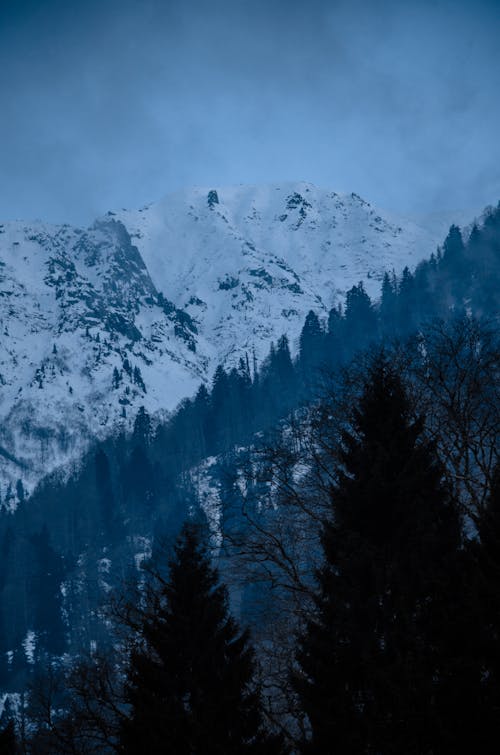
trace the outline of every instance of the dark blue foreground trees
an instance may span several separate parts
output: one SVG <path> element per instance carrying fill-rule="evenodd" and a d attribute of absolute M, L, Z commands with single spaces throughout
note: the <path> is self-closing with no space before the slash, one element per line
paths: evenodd
<path fill-rule="evenodd" d="M 226 588 L 218 582 L 218 574 L 212 567 L 194 525 L 186 525 L 179 538 L 170 565 L 169 579 L 161 584 L 154 598 L 153 610 L 144 613 L 138 641 L 131 655 L 126 692 L 131 714 L 122 724 L 120 742 L 124 753 L 188 755 L 237 755 L 246 753 L 267 754 L 284 753 L 280 739 L 268 734 L 264 726 L 260 698 L 255 682 L 254 655 L 247 632 L 242 632 L 229 614 Z"/>
<path fill-rule="evenodd" d="M 454 731 L 450 731 L 445 702 L 454 662 L 446 648 L 449 637 L 456 631 L 454 601 L 460 558 L 460 523 L 456 508 L 442 481 L 442 473 L 432 446 L 423 439 L 423 421 L 413 418 L 409 400 L 399 376 L 382 357 L 373 363 L 360 401 L 343 436 L 338 483 L 331 493 L 332 517 L 323 532 L 324 565 L 318 575 L 317 614 L 310 619 L 298 649 L 299 670 L 293 680 L 310 724 L 310 735 L 302 751 L 322 755 L 357 753 L 451 753 Z"/>

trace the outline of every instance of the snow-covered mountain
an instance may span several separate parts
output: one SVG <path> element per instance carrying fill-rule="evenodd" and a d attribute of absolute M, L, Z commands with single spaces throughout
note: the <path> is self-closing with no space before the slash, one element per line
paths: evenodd
<path fill-rule="evenodd" d="M 103 437 L 121 423 L 129 424 L 141 404 L 151 413 L 170 411 L 183 397 L 191 395 L 202 380 L 209 381 L 218 362 L 233 363 L 246 352 L 260 360 L 267 354 L 271 341 L 286 332 L 294 345 L 309 309 L 325 315 L 353 284 L 363 279 L 371 296 L 378 294 L 383 270 L 413 265 L 434 250 L 455 218 L 445 217 L 430 230 L 412 221 L 402 221 L 376 209 L 355 194 L 342 195 L 303 183 L 194 190 L 173 194 L 138 211 L 111 212 L 88 229 L 11 221 L 0 226 L 0 493 L 4 504 L 14 505 L 16 480 L 21 478 L 29 488 L 47 472 L 80 456 L 92 437 Z"/>

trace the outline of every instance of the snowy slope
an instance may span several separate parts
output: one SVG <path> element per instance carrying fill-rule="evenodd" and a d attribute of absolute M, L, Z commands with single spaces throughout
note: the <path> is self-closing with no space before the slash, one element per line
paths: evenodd
<path fill-rule="evenodd" d="M 141 404 L 151 413 L 171 410 L 182 398 L 193 393 L 201 380 L 209 380 L 218 362 L 233 363 L 244 353 L 255 351 L 258 361 L 267 354 L 270 342 L 286 331 L 294 345 L 307 312 L 312 309 L 325 316 L 350 286 L 363 279 L 371 296 L 378 295 L 383 270 L 414 265 L 437 247 L 453 217 L 434 223 L 431 232 L 412 221 L 399 221 L 379 211 L 356 195 L 341 195 L 301 183 L 271 186 L 195 189 L 170 196 L 141 210 L 110 213 L 89 229 L 15 222 L 0 225 L 0 490 L 3 505 L 15 505 L 12 490 L 20 477 L 29 488 L 47 472 L 80 456 L 92 436 L 105 436 L 121 423 L 128 426 Z"/>
<path fill-rule="evenodd" d="M 269 340 L 284 331 L 297 337 L 305 315 L 310 308 L 325 313 L 355 283 L 364 279 L 369 294 L 378 295 L 383 271 L 411 266 L 432 252 L 448 230 L 449 218 L 435 224 L 431 233 L 414 222 L 391 220 L 355 194 L 341 195 L 304 183 L 262 187 L 242 186 L 215 190 L 197 189 L 167 197 L 161 202 L 135 212 L 122 212 L 117 214 L 130 231 L 157 286 L 180 307 L 185 307 L 199 323 L 220 356 L 229 353 L 236 345 L 245 349 L 267 350 Z"/>

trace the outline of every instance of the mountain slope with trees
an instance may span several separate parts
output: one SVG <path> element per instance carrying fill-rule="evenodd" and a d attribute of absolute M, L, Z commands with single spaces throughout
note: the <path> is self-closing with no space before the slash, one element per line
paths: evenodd
<path fill-rule="evenodd" d="M 298 358 L 293 357 L 286 337 L 279 338 L 259 370 L 243 358 L 234 369 L 217 368 L 210 391 L 203 385 L 193 399 L 185 400 L 167 423 L 155 424 L 144 407 L 137 413 L 132 433 L 109 439 L 90 450 L 81 469 L 67 481 L 49 477 L 28 501 L 23 494 L 14 513 L 5 508 L 0 518 L 2 614 L 0 620 L 3 689 L 23 689 L 35 669 L 64 650 L 75 656 L 109 646 L 103 605 L 124 578 L 141 583 L 140 566 L 156 555 L 157 545 L 166 537 L 172 539 L 189 513 L 204 508 L 220 555 L 223 576 L 228 579 L 232 601 L 257 631 L 259 657 L 272 675 L 271 711 L 283 710 L 280 695 L 291 688 L 272 653 L 279 644 L 269 641 L 268 629 L 282 630 L 273 611 L 279 609 L 289 628 L 281 633 L 284 669 L 289 658 L 287 645 L 314 605 L 314 570 L 320 568 L 322 523 L 328 518 L 329 500 L 324 494 L 338 488 L 341 459 L 336 450 L 349 410 L 362 394 L 367 360 L 358 349 L 383 343 L 406 386 L 414 409 L 426 417 L 421 432 L 433 444 L 460 522 L 460 536 L 469 551 L 469 542 L 478 543 L 479 549 L 489 541 L 487 535 L 475 539 L 475 532 L 485 532 L 486 511 L 494 511 L 494 479 L 498 456 L 500 350 L 498 343 L 498 304 L 493 296 L 481 298 L 480 321 L 472 315 L 479 305 L 478 291 L 497 274 L 498 210 L 491 211 L 465 242 L 453 227 L 441 251 L 412 273 L 387 274 L 380 302 L 373 303 L 360 282 L 348 292 L 345 309 L 332 308 L 327 319 L 311 311 L 303 325 Z M 471 675 L 477 674 L 478 663 L 489 671 L 491 693 L 479 686 L 479 701 L 496 694 L 493 660 L 498 635 L 494 613 L 487 619 L 489 656 L 471 654 Z M 475 570 L 472 578 L 477 594 L 487 595 L 492 586 L 492 557 L 475 555 L 471 545 L 470 560 L 488 570 L 484 578 Z M 215 507 L 209 510 L 202 495 L 208 492 L 207 478 L 195 470 L 210 468 L 211 483 L 218 493 Z M 468 592 L 464 615 L 471 628 L 478 624 L 474 589 Z M 418 324 L 412 313 L 430 295 L 429 322 L 423 315 Z M 466 260 L 474 270 L 460 287 Z M 318 401 L 318 387 L 323 386 L 323 400 Z M 389 334 L 400 339 L 389 346 Z M 438 291 L 447 291 L 447 298 L 437 296 Z"/>
<path fill-rule="evenodd" d="M 96 438 L 102 440 L 121 426 L 128 433 L 140 405 L 161 420 L 202 382 L 209 386 L 218 363 L 231 370 L 242 358 L 262 362 L 272 341 L 287 333 L 294 350 L 303 320 L 310 308 L 326 314 L 332 303 L 343 299 L 346 289 L 360 278 L 377 294 L 384 266 L 401 271 L 405 264 L 414 265 L 440 240 L 437 231 L 407 220 L 390 219 L 356 195 L 341 195 L 299 182 L 274 186 L 195 190 L 171 196 L 138 212 L 109 213 L 87 229 L 22 222 L 0 223 L 0 391 L 0 499 L 12 509 L 18 502 L 17 480 L 30 492 L 43 475 L 77 462 Z"/>

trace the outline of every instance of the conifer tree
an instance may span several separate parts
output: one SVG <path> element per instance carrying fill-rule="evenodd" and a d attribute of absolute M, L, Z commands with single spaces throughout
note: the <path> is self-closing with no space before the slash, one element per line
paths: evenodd
<path fill-rule="evenodd" d="M 469 266 L 465 254 L 465 248 L 461 232 L 458 226 L 452 225 L 443 246 L 443 255 L 440 267 L 441 273 L 445 275 L 444 284 L 449 290 L 451 295 L 454 300 L 455 305 L 461 306 L 463 297 L 466 292 L 470 274 Z"/>
<path fill-rule="evenodd" d="M 275 347 L 272 348 L 266 365 L 266 377 L 268 384 L 268 390 L 270 402 L 269 411 L 269 422 L 284 412 L 292 405 L 296 390 L 296 381 L 295 371 L 290 352 L 289 342 L 286 335 L 282 335 L 279 339 Z"/>
<path fill-rule="evenodd" d="M 385 272 L 382 284 L 380 308 L 380 313 L 381 329 L 385 335 L 394 336 L 398 327 L 397 318 L 397 283 L 394 271 L 390 277 L 389 272 Z"/>
<path fill-rule="evenodd" d="M 229 409 L 227 400 L 229 392 L 229 377 L 222 366 L 219 364 L 215 371 L 213 379 L 210 405 L 211 407 L 212 426 L 208 441 L 211 448 L 217 451 L 227 450 L 231 443 L 231 419 L 229 415 Z"/>
<path fill-rule="evenodd" d="M 316 372 L 319 366 L 325 361 L 324 344 L 324 336 L 320 322 L 315 312 L 311 310 L 307 315 L 305 322 L 300 335 L 299 346 L 299 351 L 300 367 L 306 384 L 314 383 L 317 378 Z"/>
<path fill-rule="evenodd" d="M 404 267 L 399 284 L 398 297 L 398 333 L 404 333 L 411 332 L 415 324 L 417 312 L 417 302 L 414 277 L 408 267 Z"/>
<path fill-rule="evenodd" d="M 414 289 L 415 311 L 413 314 L 413 321 L 417 323 L 421 323 L 434 317 L 440 313 L 440 307 L 441 303 L 438 297 L 435 296 L 430 284 L 430 275 L 434 272 L 432 256 L 430 261 L 423 261 L 416 267 L 414 278 Z"/>
<path fill-rule="evenodd" d="M 457 225 L 451 225 L 443 246 L 442 267 L 448 269 L 458 269 L 463 258 L 464 252 L 464 244 L 460 229 Z"/>
<path fill-rule="evenodd" d="M 300 640 L 297 658 L 300 670 L 294 677 L 294 685 L 310 723 L 310 737 L 302 749 L 308 753 L 417 753 L 446 752 L 439 745 L 439 713 L 432 707 L 443 672 L 439 650 L 446 641 L 446 632 L 451 630 L 447 599 L 460 542 L 459 518 L 443 482 L 432 446 L 424 440 L 422 419 L 413 420 L 409 399 L 399 377 L 382 356 L 373 363 L 358 407 L 354 411 L 349 428 L 343 435 L 338 483 L 332 493 L 332 516 L 323 531 L 324 564 L 318 574 L 317 613 L 309 622 Z"/>
<path fill-rule="evenodd" d="M 344 332 L 347 342 L 352 350 L 359 350 L 369 342 L 374 339 L 377 334 L 377 317 L 369 296 L 365 290 L 363 283 L 360 281 L 358 285 L 352 287 L 346 294 L 344 328 Z"/>
<path fill-rule="evenodd" d="M 199 456 L 204 456 L 208 455 L 207 448 L 207 439 L 209 436 L 210 398 L 206 385 L 202 383 L 197 392 L 194 401 L 194 412 L 195 424 L 193 428 L 192 427 L 190 442 L 196 446 Z"/>
<path fill-rule="evenodd" d="M 146 449 L 149 447 L 152 439 L 152 434 L 151 419 L 147 411 L 144 406 L 140 406 L 134 422 L 134 425 L 132 439 L 133 445 Z"/>
<path fill-rule="evenodd" d="M 195 525 L 185 525 L 177 542 L 171 563 L 168 581 L 160 583 L 153 610 L 146 612 L 141 624 L 139 641 L 131 654 L 126 693 L 130 708 L 130 715 L 121 728 L 121 745 L 124 753 L 161 753 L 176 755 L 239 755 L 245 753 L 283 753 L 280 741 L 265 732 L 259 695 L 254 686 L 254 657 L 247 632 L 242 633 L 228 612 L 226 588 L 218 582 L 218 572 L 212 568 Z"/>
<path fill-rule="evenodd" d="M 473 621 L 470 622 L 469 635 L 472 639 L 481 682 L 480 691 L 477 697 L 480 708 L 476 715 L 476 731 L 481 731 L 484 741 L 482 752 L 495 753 L 500 739 L 500 718 L 498 714 L 500 707 L 500 598 L 498 587 L 500 580 L 500 462 L 495 469 L 487 502 L 479 517 L 478 526 L 479 541 L 475 540 L 470 545 L 477 571 L 469 593 L 472 604 Z"/>

